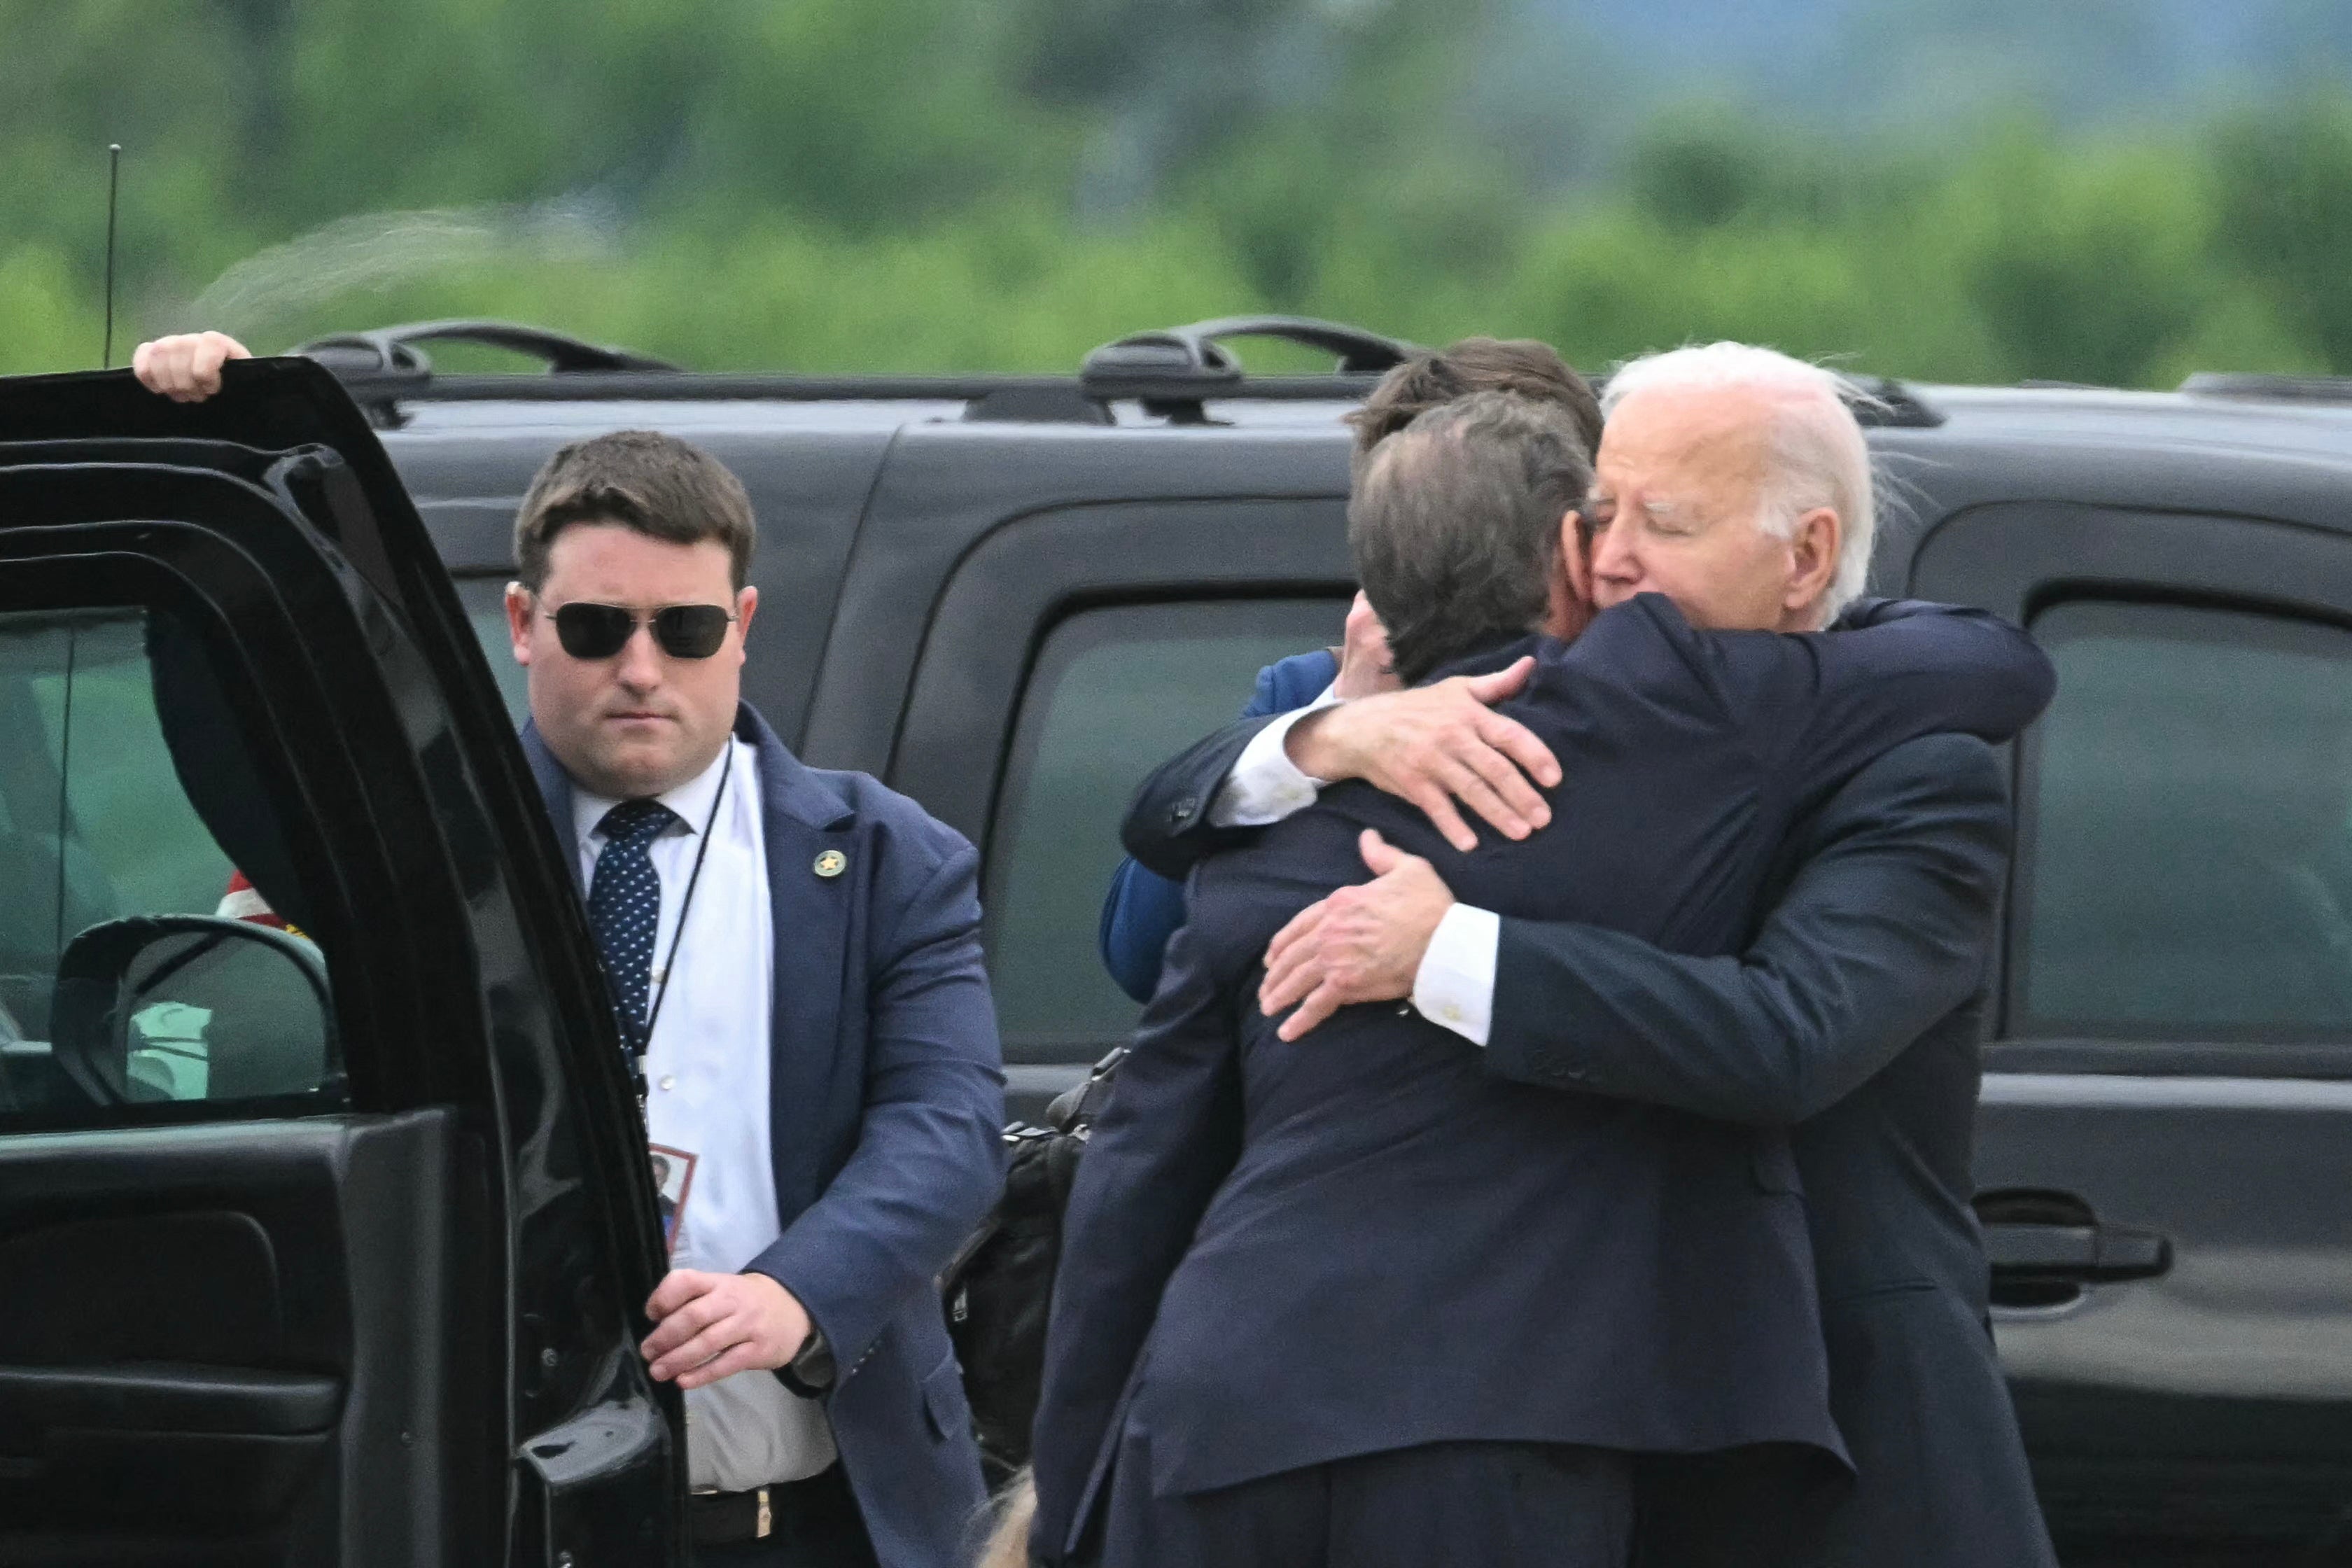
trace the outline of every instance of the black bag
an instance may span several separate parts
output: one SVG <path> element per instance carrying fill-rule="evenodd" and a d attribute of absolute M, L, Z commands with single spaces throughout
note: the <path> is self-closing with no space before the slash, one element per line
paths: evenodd
<path fill-rule="evenodd" d="M 1063 1219 L 1087 1137 L 1128 1047 L 1121 1047 L 1098 1062 L 1084 1083 L 1061 1095 L 1049 1106 L 1045 1128 L 1014 1122 L 1003 1134 L 1010 1149 L 1005 1189 L 1000 1203 L 944 1270 L 940 1282 L 949 1332 L 958 1356 L 989 1483 L 998 1487 L 1029 1459 L 1031 1428 L 1039 1400 L 1047 1317 L 1061 1247 Z"/>

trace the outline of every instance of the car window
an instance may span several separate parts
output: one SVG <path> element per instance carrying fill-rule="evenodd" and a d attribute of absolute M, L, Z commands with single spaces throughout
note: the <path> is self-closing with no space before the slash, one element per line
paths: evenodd
<path fill-rule="evenodd" d="M 2058 692 L 2029 750 L 2020 916 L 2021 954 L 2012 991 L 2012 1035 L 2275 1040 L 2338 1035 L 2352 1025 L 2352 632 L 2331 626 L 2230 608 L 2076 601 L 2048 609 L 2032 625 L 2058 667 Z"/>
<path fill-rule="evenodd" d="M 1025 1063 L 1091 1060 L 1130 1031 L 1140 1008 L 1111 982 L 1097 954 L 1097 931 L 1105 893 L 1119 859 L 1118 825 L 1136 785 L 1152 767 L 1235 716 L 1250 698 L 1257 670 L 1279 658 L 1337 642 L 1347 607 L 1345 600 L 1315 598 L 1121 605 L 1081 612 L 1056 623 L 1039 652 L 1024 691 L 1008 773 L 991 837 L 987 899 L 992 980 L 1008 1059 Z"/>
<path fill-rule="evenodd" d="M 502 574 L 494 577 L 470 577 L 458 580 L 458 593 L 473 632 L 481 644 L 503 700 L 514 723 L 520 728 L 529 713 L 525 668 L 515 661 L 504 605 L 504 591 L 510 575 Z"/>
<path fill-rule="evenodd" d="M 0 1123 L 42 1125 L 53 1115 L 83 1123 L 93 1110 L 176 1101 L 233 1102 L 296 1094 L 333 1098 L 341 1079 L 324 1005 L 324 960 L 304 938 L 220 918 L 235 868 L 183 791 L 158 714 L 148 615 L 136 610 L 0 614 Z M 245 891 L 229 912 L 268 914 L 257 893 Z M 101 973 L 120 979 L 101 995 L 92 990 Z"/>

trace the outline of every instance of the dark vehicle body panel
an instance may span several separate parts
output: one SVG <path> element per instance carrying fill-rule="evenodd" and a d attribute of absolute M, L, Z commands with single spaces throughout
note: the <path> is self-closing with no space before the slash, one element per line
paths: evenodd
<path fill-rule="evenodd" d="M 511 562 L 512 513 L 538 466 L 562 443 L 616 427 L 663 427 L 709 447 L 744 478 L 762 527 L 744 693 L 813 765 L 872 771 L 982 846 L 992 953 L 1024 942 L 1017 825 L 1060 675 L 1087 667 L 1081 628 L 1130 609 L 1158 636 L 1192 616 L 1266 632 L 1328 604 L 1328 642 L 1353 586 L 1344 536 L 1349 434 L 1340 421 L 1362 378 L 1261 400 L 1212 395 L 1196 411 L 1079 398 L 1076 382 L 1005 382 L 1006 397 L 954 385 L 841 385 L 768 396 L 757 380 L 599 374 L 355 387 L 458 593 L 421 590 L 405 563 L 383 566 L 446 643 L 462 608 L 490 656 L 452 655 L 445 678 L 520 701 L 494 617 Z M 2210 1039 L 2175 1028 L 2047 1027 L 2027 1004 L 2046 721 L 2014 748 L 2021 827 L 2003 951 L 1997 957 L 1976 1165 L 1995 1269 L 1995 1325 L 2048 1513 L 2069 1563 L 2333 1562 L 2352 1534 L 2352 1027 L 2244 1028 Z M 2352 405 L 2086 391 L 1918 388 L 1905 417 L 1870 431 L 1886 496 L 1872 588 L 1973 604 L 2032 623 L 2074 605 L 2184 607 L 2315 628 L 2352 628 Z M 570 1083 L 576 1136 L 616 1148 L 630 1131 L 617 1073 L 552 1059 L 552 1037 L 595 1038 L 576 1001 L 577 912 L 530 915 L 553 1023 L 535 1018 L 541 1073 Z M 515 1343 L 516 1436 L 568 1420 L 572 1438 L 522 1468 L 552 1478 L 567 1452 L 627 1446 L 604 1417 L 633 1397 L 572 1381 L 542 1392 L 527 1373 L 540 1344 Z M 1013 1105 L 1031 1117 L 1124 1034 L 1109 1024 L 1027 1028 L 1005 1019 Z M 497 1152 L 529 1135 L 487 1104 L 454 1118 L 445 1168 L 497 1197 Z M 107 416 L 127 435 L 202 435 L 203 425 L 110 392 Z M 1091 947 L 1057 931 L 1053 957 L 1077 985 L 1101 984 Z M 495 834 L 545 876 L 541 830 L 500 815 Z M 34 397 L 0 398 L 0 442 L 45 426 Z M 487 700 L 463 714 L 467 758 L 493 758 Z M 1110 759 L 1131 780 L 1160 757 Z M 508 810 L 513 778 L 481 788 Z"/>
<path fill-rule="evenodd" d="M 2007 1289 L 1996 1324 L 2054 1528 L 2070 1561 L 2225 1561 L 2328 1549 L 2352 1500 L 2352 1038 L 2236 1041 L 2223 1053 L 2169 1039 L 2012 1037 L 2001 1007 L 1989 1042 L 1977 1169 L 1987 1192 L 2070 1194 L 2110 1237 L 2150 1232 L 2171 1249 L 2158 1276 L 2054 1283 L 2033 1267 L 2053 1245 L 2047 1215 L 1999 1212 L 1991 1243 Z M 1056 625 L 1101 605 L 1328 597 L 1336 606 L 1353 587 L 1345 548 L 1345 396 L 1322 404 L 1208 403 L 1208 425 L 1172 425 L 1115 404 L 1115 425 L 972 421 L 953 405 L 909 404 L 877 468 L 854 542 L 829 586 L 801 555 L 835 559 L 833 521 L 804 526 L 792 488 L 746 473 L 765 531 L 755 582 L 829 626 L 819 662 L 755 649 L 746 690 L 776 711 L 814 763 L 876 770 L 984 847 L 993 909 L 1023 689 Z M 2128 393 L 1923 388 L 1916 398 L 1933 415 L 1870 432 L 1887 495 L 1873 589 L 1972 603 L 2028 621 L 2048 604 L 2086 595 L 2252 605 L 2352 625 L 2352 408 Z M 557 437 L 611 426 L 610 405 L 580 402 L 409 404 L 417 424 L 385 439 L 430 521 L 452 487 L 434 430 L 467 429 L 486 473 L 494 446 L 509 453 L 498 492 L 513 496 Z M 726 404 L 747 421 L 727 446 L 866 453 L 871 432 L 826 429 L 828 405 Z M 1017 1107 L 1034 1112 L 1118 1037 L 1024 1044 L 1008 1020 L 1009 1068 Z M 655 420 L 692 437 L 716 408 L 674 405 Z"/>
<path fill-rule="evenodd" d="M 303 361 L 238 366 L 214 405 L 175 408 L 115 374 L 0 381 L 0 608 L 71 614 L 121 605 L 186 628 L 172 671 L 209 670 L 219 710 L 163 714 L 183 784 L 236 860 L 271 878 L 334 963 L 336 1021 L 347 1079 L 312 1105 L 251 1100 L 249 1121 L 197 1103 L 7 1106 L 0 1119 L 0 1245 L 14 1250 L 0 1333 L 1 1558 L 10 1562 L 540 1562 L 599 1540 L 631 1561 L 684 1561 L 678 1398 L 629 1353 L 661 1250 L 633 1102 L 583 919 L 482 655 L 422 524 L 367 426 L 331 376 Z"/>

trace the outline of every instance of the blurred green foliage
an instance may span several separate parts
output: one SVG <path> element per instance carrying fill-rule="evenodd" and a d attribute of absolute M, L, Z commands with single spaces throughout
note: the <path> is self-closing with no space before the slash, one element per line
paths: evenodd
<path fill-rule="evenodd" d="M 1497 113 L 1489 101 L 1501 11 L 1485 0 L 1441 7 L 1345 0 L 0 0 L 0 371 L 85 367 L 98 350 L 105 142 L 126 144 L 119 347 L 160 331 L 219 325 L 269 351 L 324 331 L 455 314 L 520 318 L 708 368 L 848 370 L 1068 369 L 1092 345 L 1137 329 L 1258 308 L 1328 315 L 1432 342 L 1475 331 L 1548 338 L 1586 365 L 1687 340 L 1734 335 L 1889 374 L 1996 382 L 2034 377 L 2164 386 L 2193 368 L 2352 373 L 2352 93 L 2331 93 L 2087 141 L 2026 119 L 1934 140 L 1841 137 L 1780 128 L 1719 105 L 1656 111 L 1595 176 L 1567 144 L 1625 113 L 1600 82 L 1564 72 L 1552 97 Z"/>

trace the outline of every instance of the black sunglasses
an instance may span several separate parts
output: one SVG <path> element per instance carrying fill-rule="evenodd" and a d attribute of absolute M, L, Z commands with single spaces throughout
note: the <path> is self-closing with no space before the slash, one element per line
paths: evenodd
<path fill-rule="evenodd" d="M 625 606 L 575 601 L 551 612 L 561 645 L 572 658 L 601 660 L 621 652 L 643 620 L 650 622 L 657 645 L 671 657 L 698 660 L 714 655 L 723 644 L 728 626 L 737 618 L 720 605 L 696 604 L 665 606 L 645 616 Z"/>

